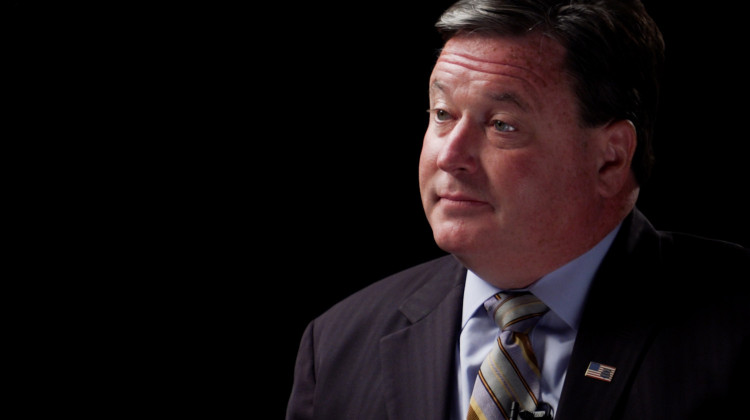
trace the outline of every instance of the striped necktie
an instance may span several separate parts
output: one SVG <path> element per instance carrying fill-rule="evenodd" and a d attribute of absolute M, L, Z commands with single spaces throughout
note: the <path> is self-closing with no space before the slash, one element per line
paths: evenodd
<path fill-rule="evenodd" d="M 485 307 L 493 317 L 501 332 L 489 354 L 483 362 L 479 370 L 471 398 L 467 420 L 497 420 L 510 418 L 510 408 L 513 401 L 518 402 L 521 410 L 535 411 L 540 393 L 540 371 L 528 335 L 537 322 L 548 309 L 546 305 L 530 293 L 514 294 L 498 293 L 484 303 Z"/>

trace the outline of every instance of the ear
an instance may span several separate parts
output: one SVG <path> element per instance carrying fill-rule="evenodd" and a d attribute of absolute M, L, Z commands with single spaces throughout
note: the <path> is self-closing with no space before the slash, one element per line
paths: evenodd
<path fill-rule="evenodd" d="M 630 120 L 617 120 L 609 123 L 601 128 L 601 146 L 599 160 L 599 192 L 604 197 L 613 197 L 621 191 L 632 176 L 631 165 L 637 142 L 637 136 L 635 127 Z"/>

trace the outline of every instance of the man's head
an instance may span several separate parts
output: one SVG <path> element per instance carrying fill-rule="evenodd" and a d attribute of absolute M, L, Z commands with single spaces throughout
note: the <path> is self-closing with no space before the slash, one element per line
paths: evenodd
<path fill-rule="evenodd" d="M 460 0 L 448 9 L 435 25 L 446 41 L 457 35 L 469 33 L 506 35 L 523 35 L 534 31 L 559 42 L 566 50 L 564 68 L 573 81 L 582 124 L 594 126 L 613 120 L 628 119 L 634 124 L 639 139 L 632 167 L 637 180 L 641 185 L 647 181 L 653 164 L 652 138 L 657 109 L 664 55 L 664 43 L 660 31 L 639 0 Z"/>
<path fill-rule="evenodd" d="M 647 44 L 662 44 L 655 26 L 644 29 L 645 13 L 639 30 L 629 26 L 638 20 L 599 5 L 580 6 L 569 0 L 559 7 L 548 1 L 517 0 L 513 1 L 460 1 L 445 13 L 437 25 L 447 40 L 430 79 L 430 124 L 426 132 L 420 163 L 420 185 L 424 207 L 438 245 L 454 255 L 483 278 L 502 287 L 523 287 L 589 249 L 617 224 L 636 202 L 639 181 L 648 171 L 642 163 L 634 163 L 636 153 L 646 153 L 656 107 L 657 81 L 647 79 L 655 76 L 659 66 L 638 64 L 629 68 L 644 67 L 638 76 L 616 67 L 625 57 L 643 61 Z M 650 31 L 657 39 L 624 42 L 617 37 L 647 38 L 637 30 Z M 632 2 L 619 2 L 619 8 Z"/>

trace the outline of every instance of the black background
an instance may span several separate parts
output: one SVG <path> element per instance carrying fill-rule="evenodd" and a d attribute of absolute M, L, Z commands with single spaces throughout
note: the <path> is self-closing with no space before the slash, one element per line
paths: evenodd
<path fill-rule="evenodd" d="M 278 332 L 282 384 L 274 394 L 281 415 L 290 390 L 294 358 L 301 333 L 308 322 L 338 300 L 384 276 L 443 253 L 434 244 L 419 201 L 417 166 L 422 137 L 427 124 L 427 80 L 441 43 L 432 26 L 449 1 L 411 1 L 403 7 L 374 3 L 303 7 L 288 30 L 293 38 L 272 46 L 278 53 L 275 70 L 280 70 L 273 112 L 287 116 L 261 142 L 272 142 L 279 146 L 277 176 L 283 180 L 275 192 L 279 213 L 288 216 L 269 227 L 274 233 L 270 259 L 279 263 L 269 273 L 293 298 L 298 317 Z M 653 0 L 644 3 L 661 28 L 667 47 L 667 67 L 655 143 L 657 162 L 651 183 L 642 189 L 638 206 L 658 229 L 685 231 L 750 245 L 747 158 L 747 104 L 748 84 L 741 57 L 748 38 L 733 11 L 682 5 L 678 8 Z M 260 44 L 269 40 L 259 36 Z"/>
<path fill-rule="evenodd" d="M 67 336 L 66 367 L 91 366 L 104 381 L 121 383 L 117 392 L 90 379 L 90 389 L 118 400 L 117 408 L 161 401 L 160 413 L 238 411 L 256 413 L 261 403 L 273 418 L 283 418 L 292 383 L 295 356 L 304 326 L 334 303 L 384 276 L 440 255 L 421 208 L 417 178 L 419 152 L 428 117 L 427 83 L 441 43 L 433 24 L 451 1 L 412 0 L 400 3 L 350 2 L 256 4 L 237 7 L 193 3 L 149 8 L 123 4 L 97 8 L 59 3 L 54 10 L 35 2 L 10 2 L 2 17 L 12 49 L 9 60 L 10 117 L 22 134 L 11 136 L 13 146 L 28 148 L 13 162 L 21 167 L 12 183 L 23 195 L 12 203 L 29 219 L 19 249 L 34 249 L 27 266 L 55 282 L 31 285 L 26 313 L 42 314 L 30 333 L 42 325 Z M 644 3 L 661 28 L 667 45 L 667 68 L 655 142 L 657 161 L 652 182 L 642 189 L 638 206 L 658 229 L 684 231 L 750 245 L 747 130 L 746 25 L 738 4 L 718 3 L 713 7 L 649 0 Z"/>

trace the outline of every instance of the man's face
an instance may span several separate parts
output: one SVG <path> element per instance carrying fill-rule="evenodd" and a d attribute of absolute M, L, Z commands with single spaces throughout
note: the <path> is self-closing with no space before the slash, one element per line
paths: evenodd
<path fill-rule="evenodd" d="M 577 105 L 570 81 L 563 71 L 564 48 L 558 43 L 538 33 L 521 37 L 458 36 L 447 42 L 433 70 L 430 80 L 430 122 L 425 135 L 419 166 L 419 179 L 423 205 L 437 244 L 443 249 L 454 254 L 472 270 L 492 260 L 493 264 L 540 265 L 540 259 L 554 259 L 566 246 L 590 239 L 584 237 L 598 198 L 596 191 L 597 158 L 588 145 L 593 129 L 581 127 Z"/>

